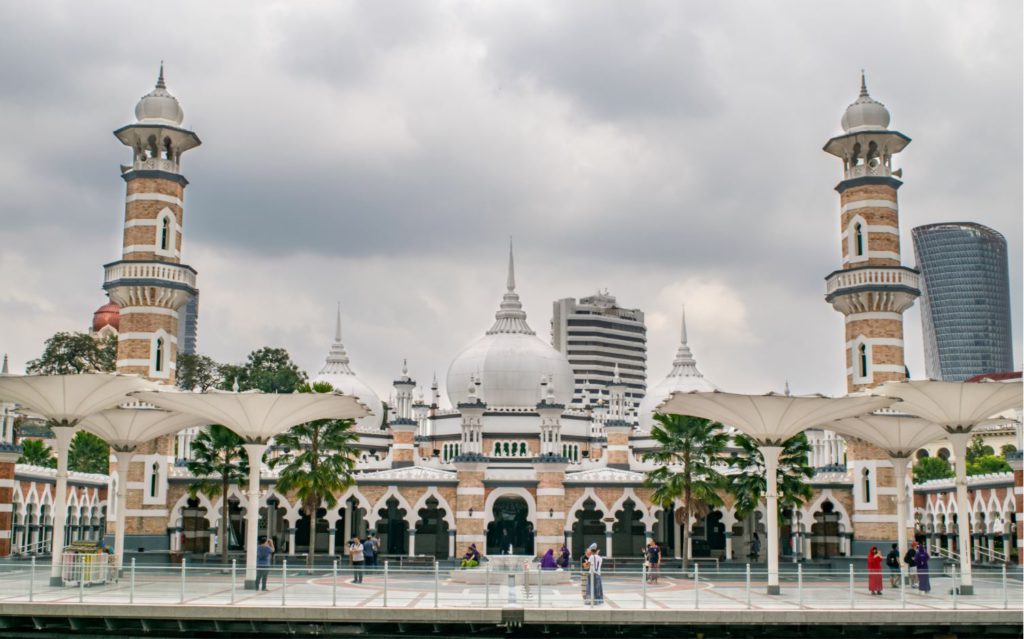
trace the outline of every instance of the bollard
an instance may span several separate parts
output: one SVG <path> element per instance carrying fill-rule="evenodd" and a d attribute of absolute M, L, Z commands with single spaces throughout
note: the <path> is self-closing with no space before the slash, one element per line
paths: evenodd
<path fill-rule="evenodd" d="M 850 610 L 854 609 L 855 605 L 854 577 L 854 568 L 852 562 L 849 566 L 849 596 Z"/>
<path fill-rule="evenodd" d="M 645 564 L 642 568 L 642 605 L 643 609 L 647 609 L 648 602 L 647 601 L 647 593 L 648 573 L 648 569 Z"/>
<path fill-rule="evenodd" d="M 83 555 L 79 575 L 79 603 L 83 603 L 84 599 L 85 573 L 84 555 Z"/>
<path fill-rule="evenodd" d="M 1007 568 L 1005 562 L 1002 566 L 1001 577 L 1002 582 L 1003 602 L 1003 610 L 1008 609 L 1007 577 Z"/>
<path fill-rule="evenodd" d="M 958 604 L 958 596 L 957 569 L 955 564 L 952 569 L 952 602 L 953 610 L 957 610 Z"/>
<path fill-rule="evenodd" d="M 587 575 L 589 586 L 589 590 L 588 588 L 590 594 L 589 601 L 590 606 L 594 606 L 594 584 L 593 573 L 589 572 L 588 571 Z"/>
<path fill-rule="evenodd" d="M 802 564 L 798 564 L 798 607 L 801 608 L 803 607 L 803 594 L 802 587 L 803 583 Z"/>
<path fill-rule="evenodd" d="M 183 604 L 185 600 L 186 582 L 186 561 L 183 556 L 181 565 L 180 602 Z"/>
<path fill-rule="evenodd" d="M 134 556 L 131 561 L 130 582 L 129 601 L 130 605 L 134 603 L 135 586 L 136 562 Z"/>
<path fill-rule="evenodd" d="M 908 579 L 905 578 L 904 572 L 905 568 L 901 566 L 900 571 L 901 584 L 900 589 L 901 608 L 906 609 L 906 591 L 910 586 Z"/>
<path fill-rule="evenodd" d="M 35 574 L 36 560 L 35 555 L 31 557 L 29 589 L 28 592 L 28 598 L 29 602 L 32 602 L 34 597 L 34 582 Z M 1005 570 L 1004 573 L 1005 576 Z"/>
<path fill-rule="evenodd" d="M 434 565 L 434 609 L 438 608 L 439 582 L 439 572 L 438 563 L 435 558 Z"/>
<path fill-rule="evenodd" d="M 336 559 L 333 561 L 332 572 L 332 606 L 337 606 L 337 578 L 338 562 Z"/>
<path fill-rule="evenodd" d="M 284 606 L 286 605 L 286 598 L 287 576 L 287 560 L 282 560 L 282 578 L 281 601 L 281 605 Z"/>
<path fill-rule="evenodd" d="M 385 561 L 383 575 L 383 607 L 387 608 L 388 602 L 388 585 L 389 565 L 389 561 Z"/>
<path fill-rule="evenodd" d="M 543 608 L 542 595 L 542 587 L 543 585 L 542 572 L 539 568 L 537 572 L 538 580 L 538 608 Z"/>
<path fill-rule="evenodd" d="M 485 608 L 489 608 L 490 583 L 491 571 L 490 565 L 486 566 L 485 583 Z"/>
<path fill-rule="evenodd" d="M 699 563 L 694 563 L 694 582 L 695 604 L 695 609 L 699 611 L 699 594 L 700 590 L 699 583 Z"/>
<path fill-rule="evenodd" d="M 751 567 L 749 563 L 746 564 L 746 604 L 748 609 L 752 608 L 751 607 Z"/>
<path fill-rule="evenodd" d="M 237 560 L 232 558 L 231 579 L 231 604 L 235 604 L 236 592 L 236 580 Z"/>

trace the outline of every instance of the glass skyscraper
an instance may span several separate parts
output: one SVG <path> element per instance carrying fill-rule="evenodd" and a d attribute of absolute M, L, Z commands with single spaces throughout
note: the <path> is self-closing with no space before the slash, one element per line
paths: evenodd
<path fill-rule="evenodd" d="M 912 234 L 917 265 L 921 273 L 921 310 L 927 374 L 929 378 L 948 381 L 962 381 L 976 375 L 1013 370 L 1013 362 L 1007 248 L 1006 240 L 1001 234 L 983 225 L 972 223 L 937 223 L 914 228 Z"/>

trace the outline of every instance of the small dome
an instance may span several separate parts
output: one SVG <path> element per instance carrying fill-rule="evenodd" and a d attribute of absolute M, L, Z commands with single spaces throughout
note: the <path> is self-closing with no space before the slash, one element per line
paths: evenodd
<path fill-rule="evenodd" d="M 335 390 L 346 395 L 354 396 L 369 409 L 370 415 L 355 419 L 355 430 L 365 432 L 371 432 L 378 431 L 383 417 L 383 409 L 382 402 L 374 391 L 369 386 L 359 379 L 349 365 L 350 361 L 342 342 L 340 311 L 339 307 L 337 319 L 335 339 L 329 352 L 323 367 L 311 382 L 325 382 L 331 384 Z"/>
<path fill-rule="evenodd" d="M 167 91 L 163 73 L 163 65 L 161 64 L 159 76 L 155 87 L 152 91 L 141 98 L 135 108 L 136 119 L 141 123 L 147 123 L 162 124 L 174 126 L 180 126 L 183 120 L 183 111 L 177 99 Z"/>
<path fill-rule="evenodd" d="M 648 389 L 639 406 L 638 414 L 640 421 L 640 431 L 649 432 L 655 424 L 653 416 L 658 406 L 676 392 L 705 391 L 709 392 L 717 389 L 714 384 L 708 381 L 697 368 L 696 362 L 688 345 L 684 310 L 682 321 L 682 329 L 680 345 L 673 363 L 673 368 L 669 375 L 656 385 Z"/>
<path fill-rule="evenodd" d="M 106 326 L 110 326 L 115 330 L 119 330 L 119 313 L 120 309 L 119 305 L 113 302 L 108 302 L 97 309 L 94 313 L 92 325 L 93 332 L 98 332 Z"/>
<path fill-rule="evenodd" d="M 854 133 L 862 131 L 879 130 L 886 130 L 890 121 L 890 114 L 884 105 L 869 96 L 863 72 L 862 77 L 860 94 L 855 102 L 848 106 L 841 120 L 842 127 L 846 133 Z"/>

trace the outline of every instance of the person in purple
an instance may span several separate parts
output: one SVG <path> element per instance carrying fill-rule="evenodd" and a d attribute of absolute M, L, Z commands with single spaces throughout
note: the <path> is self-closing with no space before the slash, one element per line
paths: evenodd
<path fill-rule="evenodd" d="M 554 556 L 554 550 L 550 547 L 542 557 L 540 564 L 540 570 L 556 570 L 557 566 Z"/>
<path fill-rule="evenodd" d="M 915 559 L 915 564 L 917 569 L 918 589 L 922 592 L 931 592 L 930 579 L 928 567 L 929 558 L 928 553 L 922 545 L 918 550 Z"/>
<path fill-rule="evenodd" d="M 571 554 L 565 543 L 561 548 L 560 554 L 556 562 L 557 566 L 563 570 L 568 570 L 571 558 Z"/>

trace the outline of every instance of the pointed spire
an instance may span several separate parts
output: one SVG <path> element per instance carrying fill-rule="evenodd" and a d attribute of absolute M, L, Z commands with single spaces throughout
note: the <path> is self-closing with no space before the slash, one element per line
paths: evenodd
<path fill-rule="evenodd" d="M 341 318 L 341 305 L 339 300 L 337 307 L 336 322 L 335 341 L 340 343 L 342 341 Z"/>
<path fill-rule="evenodd" d="M 507 278 L 507 290 L 510 292 L 514 292 L 515 288 L 514 258 L 513 251 L 513 243 L 510 235 L 509 244 L 509 258 Z"/>
<path fill-rule="evenodd" d="M 696 368 L 696 362 L 690 349 L 688 343 L 688 336 L 684 304 L 682 308 L 681 323 L 680 344 L 673 362 L 673 370 L 670 372 L 669 377 L 680 376 L 702 376 Z"/>
<path fill-rule="evenodd" d="M 407 378 L 408 374 L 408 370 L 407 359 L 403 357 L 402 376 Z"/>
<path fill-rule="evenodd" d="M 341 307 L 339 301 L 336 313 L 336 324 L 334 340 L 332 345 L 325 360 L 325 364 L 319 372 L 319 375 L 353 375 L 355 374 L 350 367 L 350 361 L 342 341 L 341 318 Z"/>
<path fill-rule="evenodd" d="M 685 345 L 688 344 L 687 331 L 685 309 L 685 304 L 683 304 L 681 314 L 681 344 Z"/>
<path fill-rule="evenodd" d="M 789 383 L 787 378 L 787 380 L 785 380 L 784 391 L 785 396 L 790 396 L 791 394 L 790 387 Z"/>
<path fill-rule="evenodd" d="M 535 335 L 533 331 L 526 322 L 526 313 L 523 311 L 519 296 L 515 291 L 515 283 L 513 245 L 510 237 L 509 248 L 509 257 L 507 279 L 506 285 L 507 289 L 499 308 L 495 315 L 496 321 L 486 334 L 494 334 L 505 333 Z"/>
<path fill-rule="evenodd" d="M 860 97 L 870 97 L 866 86 L 866 82 L 865 73 L 864 69 L 861 69 L 861 80 L 860 93 Z"/>
<path fill-rule="evenodd" d="M 9 368 L 8 355 L 9 354 L 5 353 L 3 358 L 2 367 L 0 370 L 0 374 L 5 374 L 3 375 L 9 374 Z"/>
<path fill-rule="evenodd" d="M 156 88 L 162 89 L 166 89 L 166 85 L 164 77 L 164 64 L 161 59 L 158 79 L 156 84 Z"/>

